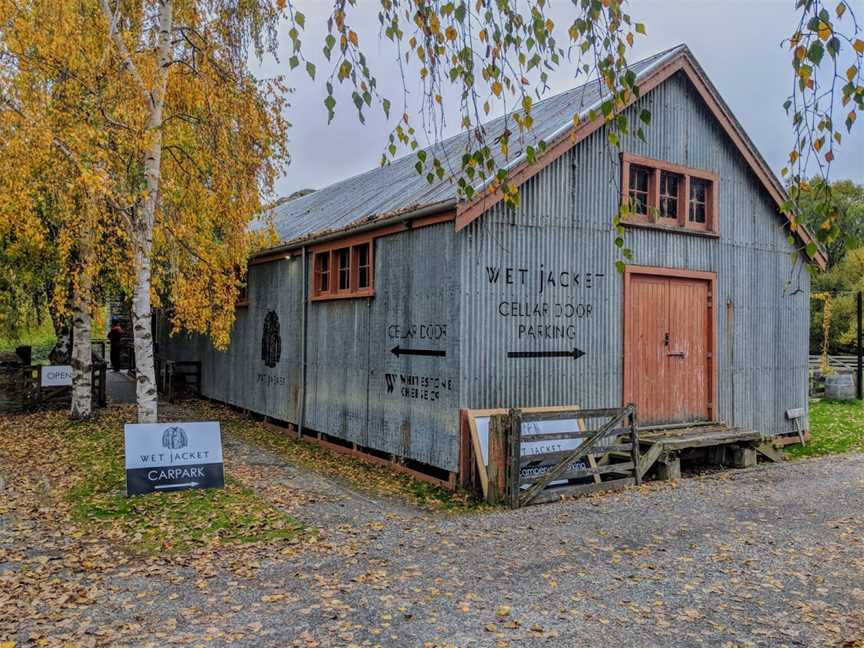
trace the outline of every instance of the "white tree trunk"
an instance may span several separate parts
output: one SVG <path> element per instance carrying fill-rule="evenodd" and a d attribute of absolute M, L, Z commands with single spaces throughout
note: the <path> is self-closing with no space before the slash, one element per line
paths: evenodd
<path fill-rule="evenodd" d="M 118 14 L 113 14 L 106 0 L 101 0 L 102 10 L 109 22 L 110 34 L 123 60 L 124 68 L 130 72 L 140 86 L 149 111 L 146 133 L 147 142 L 145 150 L 144 169 L 147 193 L 142 207 L 134 216 L 132 238 L 135 248 L 135 280 L 132 309 L 134 349 L 137 381 L 136 394 L 139 423 L 158 423 L 158 397 L 155 378 L 151 301 L 150 295 L 153 231 L 158 202 L 161 176 L 162 133 L 163 111 L 169 72 L 173 59 L 172 33 L 173 27 L 173 0 L 160 0 L 157 55 L 158 70 L 154 86 L 150 88 L 145 83 L 118 30 Z"/>
<path fill-rule="evenodd" d="M 77 420 L 89 418 L 92 414 L 92 358 L 91 341 L 92 327 L 90 311 L 91 292 L 92 288 L 89 273 L 85 270 L 82 274 L 73 296 L 72 335 L 73 340 L 71 357 L 72 379 L 71 418 Z"/>
<path fill-rule="evenodd" d="M 152 331 L 152 323 L 150 289 L 151 268 L 150 253 L 151 238 L 148 245 L 137 244 L 135 287 L 132 304 L 132 315 L 135 363 L 136 371 L 136 398 L 139 423 L 158 423 L 158 395 L 156 387 Z"/>

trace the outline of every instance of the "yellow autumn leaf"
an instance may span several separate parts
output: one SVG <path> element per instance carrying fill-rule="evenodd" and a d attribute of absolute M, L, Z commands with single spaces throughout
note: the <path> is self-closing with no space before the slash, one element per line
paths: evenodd
<path fill-rule="evenodd" d="M 830 25 L 824 21 L 820 21 L 817 28 L 817 32 L 821 40 L 826 40 L 831 37 L 832 30 Z"/>

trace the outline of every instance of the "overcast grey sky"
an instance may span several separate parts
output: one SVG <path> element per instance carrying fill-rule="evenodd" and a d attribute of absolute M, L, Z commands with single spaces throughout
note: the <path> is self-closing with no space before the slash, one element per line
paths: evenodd
<path fill-rule="evenodd" d="M 779 45 L 795 26 L 794 0 L 631 0 L 630 14 L 647 25 L 647 36 L 639 38 L 630 58 L 634 61 L 683 42 L 687 44 L 776 173 L 781 169 L 792 145 L 791 127 L 782 107 L 793 83 L 788 51 Z M 286 35 L 281 38 L 283 55 L 280 64 L 270 60 L 255 68 L 262 77 L 282 73 L 295 91 L 288 114 L 291 121 L 290 146 L 293 162 L 277 186 L 277 193 L 284 196 L 300 188 L 319 188 L 378 166 L 391 126 L 379 115 L 370 116 L 364 126 L 359 123 L 348 95 L 337 94 L 336 119 L 328 126 L 324 98 L 324 78 L 330 68 L 321 51 L 330 0 L 298 0 L 297 4 L 308 16 L 304 50 L 318 68 L 317 82 L 310 81 L 302 66 L 290 72 L 287 65 L 289 41 Z M 378 40 L 377 0 L 358 0 L 359 8 L 349 14 L 349 20 L 359 35 L 383 94 L 393 99 L 398 114 L 403 88 L 394 61 L 395 53 L 388 40 Z M 832 177 L 864 182 L 864 125 L 859 122 L 852 138 L 846 139 L 833 164 Z M 581 83 L 563 69 L 551 77 L 552 95 Z M 572 9 L 569 0 L 552 0 L 552 13 L 559 25 L 569 24 Z M 448 135 L 456 132 L 458 105 L 452 104 L 454 117 L 449 124 Z M 417 80 L 409 80 L 409 88 L 418 94 Z M 864 15 L 863 0 L 853 0 L 862 4 L 857 14 Z"/>

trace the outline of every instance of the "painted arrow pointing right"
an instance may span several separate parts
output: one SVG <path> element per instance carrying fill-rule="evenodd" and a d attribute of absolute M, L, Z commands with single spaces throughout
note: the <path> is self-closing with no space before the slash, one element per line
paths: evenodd
<path fill-rule="evenodd" d="M 511 351 L 507 353 L 507 358 L 557 358 L 570 357 L 575 360 L 587 354 L 578 348 L 574 347 L 571 351 Z"/>

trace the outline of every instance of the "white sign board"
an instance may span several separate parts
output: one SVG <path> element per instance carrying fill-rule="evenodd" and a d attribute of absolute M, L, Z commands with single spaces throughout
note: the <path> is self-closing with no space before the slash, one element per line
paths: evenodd
<path fill-rule="evenodd" d="M 152 424 L 127 424 L 124 429 L 125 443 L 125 462 L 127 482 L 127 495 L 192 488 L 224 488 L 224 475 L 220 426 L 218 422 L 175 422 Z"/>
<path fill-rule="evenodd" d="M 72 385 L 72 367 L 68 365 L 54 365 L 50 366 L 43 366 L 41 369 L 41 381 L 40 383 L 42 387 L 63 387 Z"/>
<path fill-rule="evenodd" d="M 550 434 L 555 433 L 585 431 L 583 423 L 574 412 L 574 418 L 568 419 L 533 421 L 523 422 L 521 431 L 523 439 L 520 444 L 520 450 L 522 461 L 520 472 L 520 479 L 537 478 L 553 467 L 555 463 L 547 460 L 531 462 L 529 456 L 543 453 L 572 451 L 579 447 L 585 439 L 577 438 L 548 441 L 525 441 L 524 438 L 533 435 Z M 489 416 L 480 416 L 475 418 L 476 427 L 484 465 L 488 465 L 488 459 Z M 573 464 L 569 471 L 587 468 L 586 460 L 583 458 Z M 564 482 L 551 482 L 555 484 Z"/>

